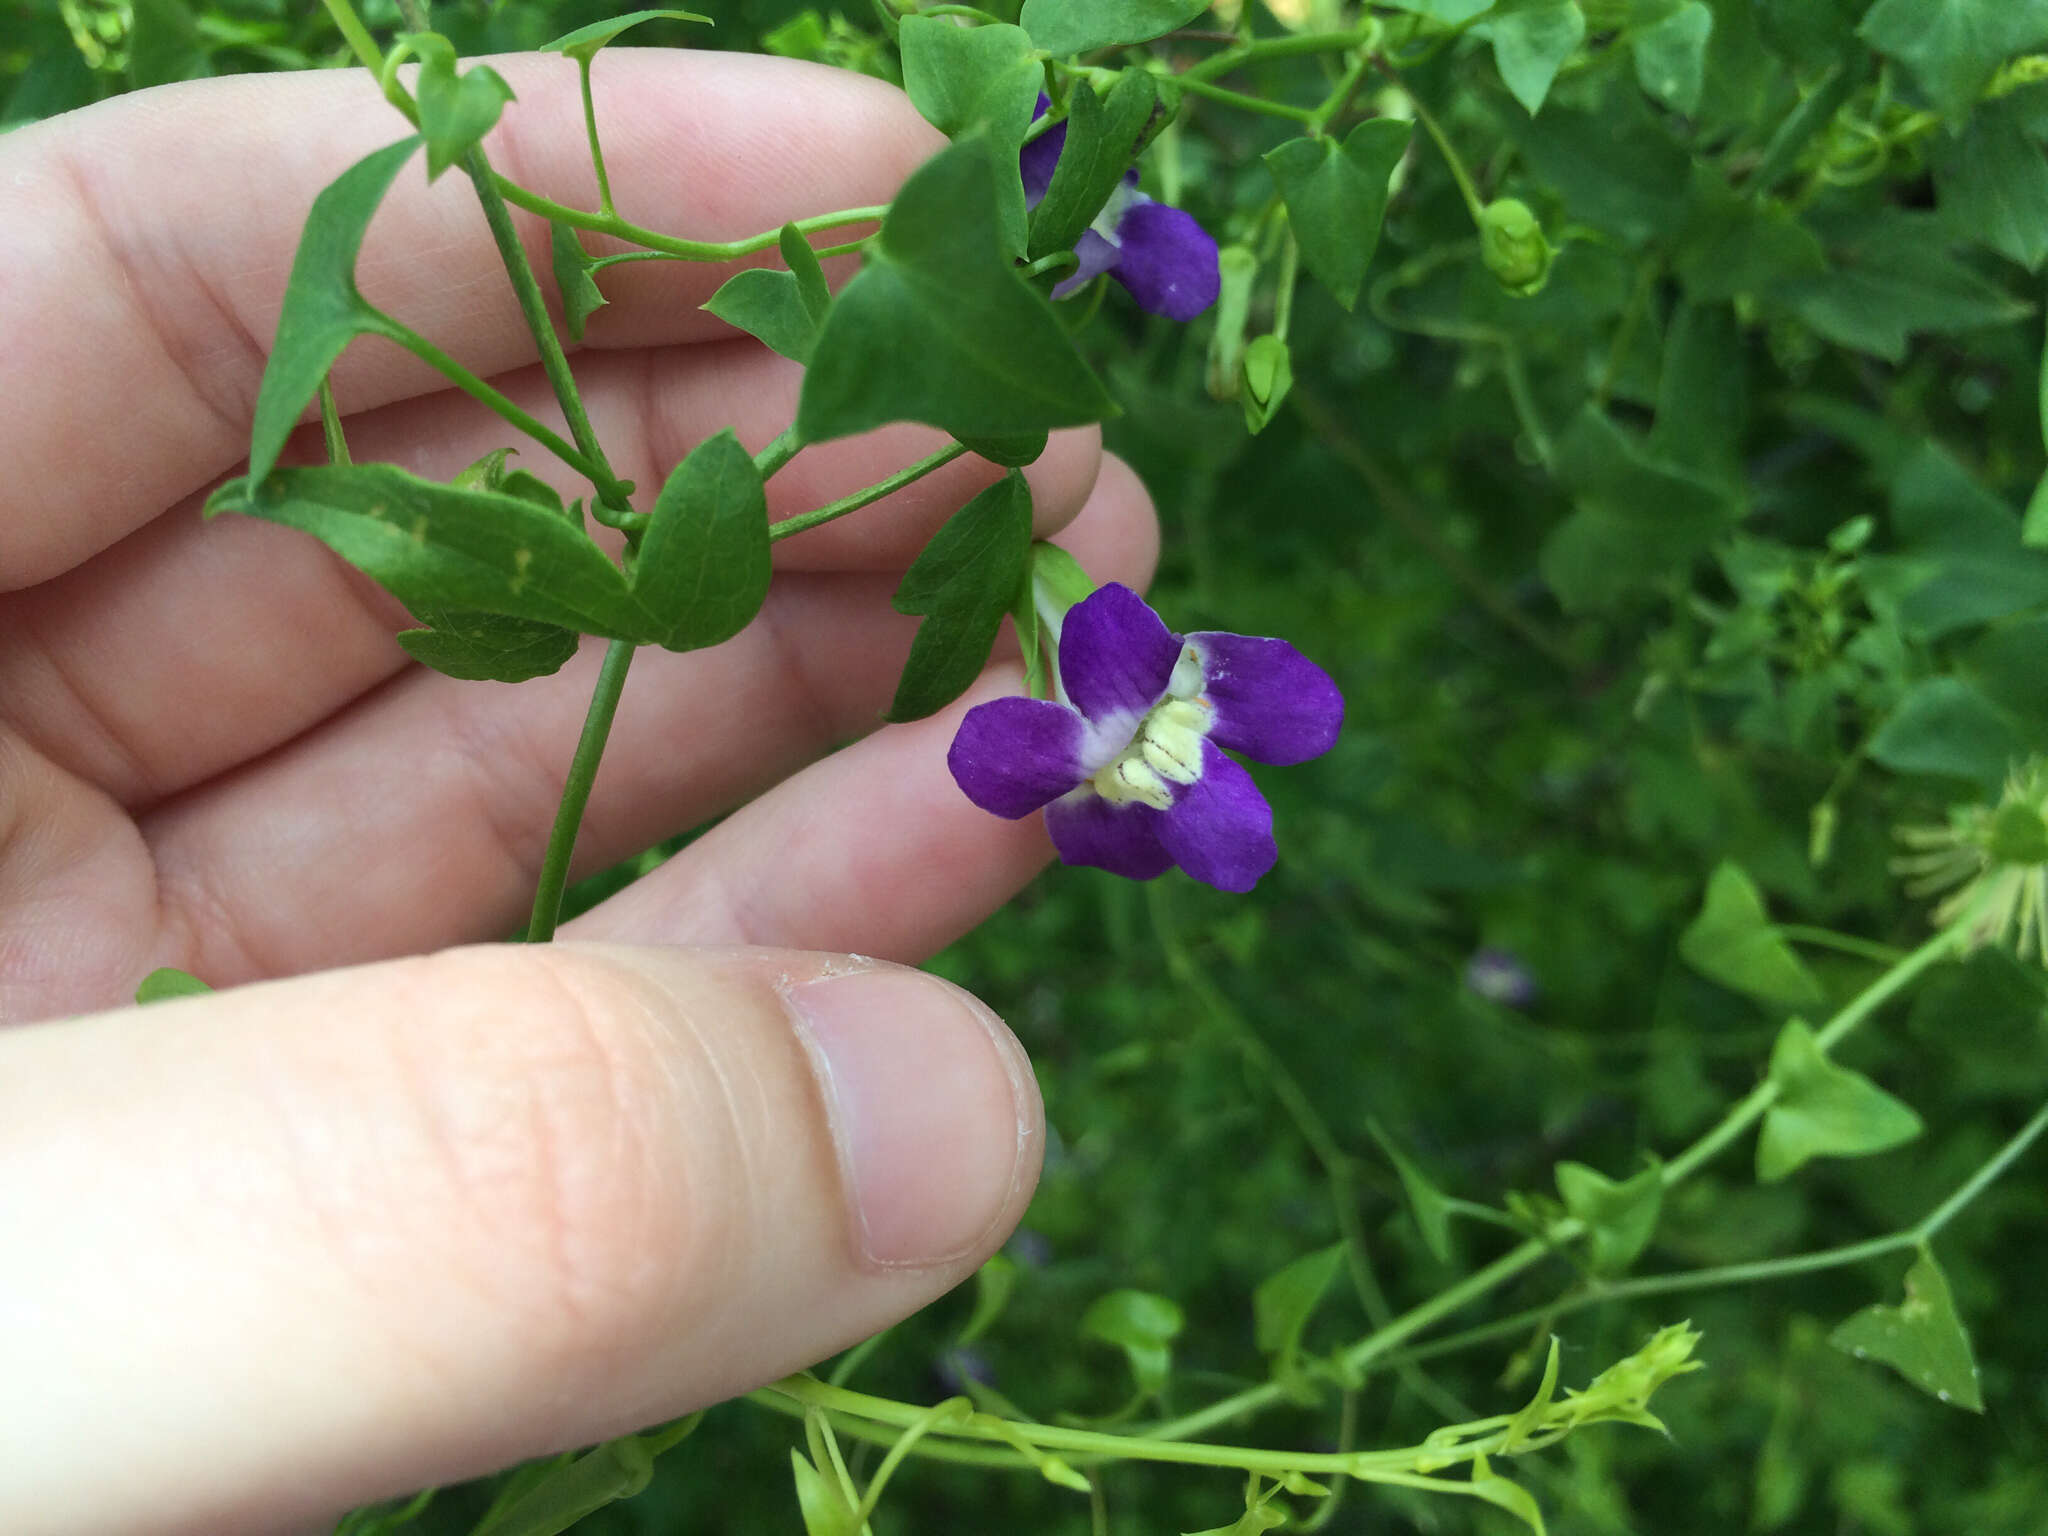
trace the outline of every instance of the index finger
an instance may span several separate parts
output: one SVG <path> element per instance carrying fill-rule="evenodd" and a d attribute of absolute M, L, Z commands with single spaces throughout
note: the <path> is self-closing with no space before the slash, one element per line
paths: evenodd
<path fill-rule="evenodd" d="M 246 453 L 248 424 L 304 216 L 315 194 L 351 163 L 407 131 L 364 70 L 228 78 L 140 92 L 15 132 L 0 152 L 0 333 L 11 337 L 0 357 L 0 463 L 0 590 L 29 585 L 69 568 L 234 466 Z M 662 50 L 601 53 L 594 80 L 615 200 L 636 222 L 692 239 L 731 240 L 814 214 L 883 202 L 940 140 L 896 90 L 868 77 L 775 58 Z M 428 185 L 417 161 L 401 175 L 372 224 L 357 273 L 363 294 L 486 377 L 536 355 L 471 188 L 459 174 Z M 563 58 L 527 56 L 496 61 L 518 96 L 485 146 L 502 172 L 545 195 L 581 208 L 596 203 L 575 67 Z M 729 332 L 699 307 L 731 268 L 658 261 L 621 268 L 591 329 L 591 345 L 640 347 Z M 352 347 L 335 374 L 343 409 L 361 410 L 443 386 L 412 356 L 376 342 Z M 531 260 L 546 268 L 545 223 L 516 213 Z"/>

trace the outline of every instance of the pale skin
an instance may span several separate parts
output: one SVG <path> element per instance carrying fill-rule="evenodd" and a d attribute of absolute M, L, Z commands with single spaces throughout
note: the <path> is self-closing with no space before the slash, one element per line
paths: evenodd
<path fill-rule="evenodd" d="M 0 1526 L 11 1533 L 309 1531 L 343 1508 L 652 1424 L 811 1363 L 909 1313 L 965 1278 L 1018 1221 L 1036 1176 L 1043 1124 L 1027 1064 L 995 1016 L 948 985 L 903 969 L 994 911 L 1049 855 L 1038 820 L 1005 823 L 970 806 L 945 773 L 945 745 L 966 706 L 1019 684 L 1006 661 L 937 719 L 872 734 L 911 634 L 887 604 L 897 574 L 942 520 L 997 471 L 968 458 L 842 522 L 778 545 L 776 587 L 755 627 L 715 652 L 638 658 L 579 844 L 578 872 L 596 871 L 674 830 L 731 813 L 683 856 L 535 949 L 487 943 L 519 928 L 598 659 L 591 644 L 558 676 L 518 687 L 455 682 L 412 667 L 391 637 L 405 617 L 387 597 L 297 532 L 196 510 L 246 453 L 249 415 L 303 212 L 320 185 L 404 128 L 360 71 L 194 83 L 122 99 L 0 139 L 0 984 L 0 1067 Z M 837 208 L 879 203 L 939 141 L 893 90 L 857 77 L 753 58 L 624 51 L 599 57 L 598 97 L 617 202 L 640 224 L 725 240 Z M 726 272 L 668 262 L 614 268 L 575 370 L 617 472 L 649 491 L 696 440 L 729 423 L 757 450 L 790 418 L 798 371 L 698 310 Z M 458 172 L 428 188 L 414 163 L 374 222 L 360 271 L 364 293 L 561 427 L 473 196 Z M 388 344 L 353 347 L 335 377 L 354 454 L 445 477 L 513 435 Z M 1151 510 L 1133 475 L 1077 431 L 1029 470 L 1040 531 L 1070 546 L 1097 579 L 1143 584 L 1157 549 Z M 500 169 L 558 200 L 594 205 L 572 65 L 558 58 L 499 61 L 521 98 L 487 145 Z M 937 434 L 908 427 L 808 450 L 770 483 L 772 516 L 806 511 L 933 450 Z M 144 1010 L 124 1006 L 142 974 L 169 964 L 230 991 Z M 532 446 L 515 463 L 583 492 Z M 544 230 L 520 221 L 543 272 Z"/>

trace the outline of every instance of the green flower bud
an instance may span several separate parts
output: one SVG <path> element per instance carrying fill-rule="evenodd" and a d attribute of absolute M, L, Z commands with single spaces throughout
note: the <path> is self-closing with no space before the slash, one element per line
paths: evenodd
<path fill-rule="evenodd" d="M 1262 430 L 1284 401 L 1292 385 L 1291 355 L 1286 342 L 1275 334 L 1255 338 L 1245 350 L 1241 370 L 1242 388 L 1241 399 L 1248 430 L 1255 434 Z"/>
<path fill-rule="evenodd" d="M 1483 259 L 1488 269 L 1506 289 L 1523 297 L 1539 292 L 1548 280 L 1555 253 L 1535 215 L 1523 201 L 1511 198 L 1494 201 L 1485 208 L 1479 221 Z"/>
<path fill-rule="evenodd" d="M 1259 264 L 1254 252 L 1239 243 L 1222 248 L 1218 256 L 1220 286 L 1207 360 L 1206 385 L 1211 397 L 1220 401 L 1237 398 L 1240 388 L 1240 369 L 1246 345 L 1246 331 Z"/>

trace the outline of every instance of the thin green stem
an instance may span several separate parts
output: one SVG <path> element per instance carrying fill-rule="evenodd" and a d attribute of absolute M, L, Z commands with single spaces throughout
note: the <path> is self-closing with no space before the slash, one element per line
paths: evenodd
<path fill-rule="evenodd" d="M 574 846 L 636 646 L 632 642 L 614 639 L 608 645 L 579 740 L 565 780 L 563 792 L 542 863 L 526 937 L 527 943 L 550 941 L 557 926 Z"/>
<path fill-rule="evenodd" d="M 613 236 L 651 250 L 693 261 L 724 262 L 772 247 L 779 241 L 780 228 L 729 242 L 711 242 L 680 239 L 633 223 L 613 213 L 577 209 L 533 192 L 494 172 L 493 185 L 505 201 L 535 214 L 589 232 Z M 882 219 L 889 205 L 874 205 L 835 212 L 795 221 L 800 232 L 807 233 Z"/>
<path fill-rule="evenodd" d="M 1485 205 L 1467 168 L 1434 115 L 1395 68 L 1383 56 L 1373 55 L 1373 64 L 1407 96 L 1416 116 L 1434 142 L 1447 165 L 1476 226 L 1480 224 L 1484 215 Z"/>
<path fill-rule="evenodd" d="M 1245 112 L 1290 120 L 1308 126 L 1314 126 L 1316 116 L 1312 110 L 1234 91 L 1210 83 L 1206 80 L 1184 74 L 1178 78 L 1187 92 Z"/>
<path fill-rule="evenodd" d="M 323 378 L 318 394 L 324 441 L 330 464 L 337 466 L 346 466 L 352 462 L 330 379 Z"/>
<path fill-rule="evenodd" d="M 600 212 L 614 214 L 614 204 L 597 124 L 591 78 L 593 55 L 582 52 L 578 57 L 580 88 L 588 144 L 599 195 Z"/>
<path fill-rule="evenodd" d="M 540 361 L 577 445 L 590 467 L 589 475 L 599 499 L 617 508 L 627 506 L 628 491 L 612 471 L 603 448 L 590 421 L 541 290 L 497 184 L 497 180 L 480 148 L 471 148 L 462 158 L 463 169 L 470 177 L 523 316 L 538 348 Z"/>
<path fill-rule="evenodd" d="M 1948 1197 L 1911 1228 L 1815 1252 L 1593 1285 L 1547 1304 L 1430 1342 L 1395 1357 L 1400 1361 L 1421 1361 L 1509 1336 L 1593 1305 L 1768 1281 L 1850 1265 L 1905 1249 L 1922 1247 L 2009 1168 L 2048 1128 L 2048 1104 L 2044 1104 L 2004 1146 Z"/>
<path fill-rule="evenodd" d="M 1780 936 L 1790 941 L 1830 950 L 1883 965 L 1895 964 L 1907 953 L 1895 947 L 1817 927 L 1793 924 L 1778 926 Z"/>
<path fill-rule="evenodd" d="M 1178 77 L 1183 84 L 1214 79 L 1247 65 L 1266 60 L 1318 53 L 1341 52 L 1370 43 L 1378 33 L 1378 23 L 1369 21 L 1364 26 L 1340 32 L 1296 35 L 1257 40 L 1226 49 L 1196 64 Z"/>
<path fill-rule="evenodd" d="M 786 428 L 754 457 L 754 465 L 763 480 L 771 478 L 791 461 L 805 445 L 794 424 Z"/>
<path fill-rule="evenodd" d="M 374 331 L 410 351 L 448 378 L 454 385 L 548 449 L 571 468 L 596 483 L 599 478 L 596 468 L 577 448 L 425 338 L 392 317 L 378 312 Z"/>
<path fill-rule="evenodd" d="M 1290 224 L 1282 244 L 1280 264 L 1276 282 L 1274 333 L 1283 343 L 1287 340 L 1291 323 L 1291 316 L 1298 279 L 1299 248 L 1297 239 Z"/>
<path fill-rule="evenodd" d="M 777 522 L 769 529 L 771 542 L 782 540 L 863 508 L 926 475 L 968 452 L 966 446 L 956 442 L 897 473 L 848 496 L 815 509 Z"/>
<path fill-rule="evenodd" d="M 1327 125 L 1343 112 L 1371 65 L 1369 54 L 1361 51 L 1320 106 L 1313 111 L 1309 127 L 1312 133 L 1319 135 L 1326 131 Z"/>
<path fill-rule="evenodd" d="M 2048 1104 L 2044 1104 L 1998 1153 L 1915 1227 L 1910 1235 L 1920 1244 L 1926 1244 L 1987 1186 L 1996 1179 L 2048 1129 Z"/>
<path fill-rule="evenodd" d="M 384 60 L 382 51 L 375 39 L 358 15 L 349 0 L 323 0 L 325 8 L 358 61 L 375 76 L 381 78 Z"/>
<path fill-rule="evenodd" d="M 778 1394 L 815 1410 L 906 1431 L 916 1429 L 935 1437 L 1011 1444 L 1020 1439 L 1039 1449 L 1112 1460 L 1140 1460 L 1238 1469 L 1276 1475 L 1294 1472 L 1347 1475 L 1375 1481 L 1416 1476 L 1408 1470 L 1425 1460 L 1440 1468 L 1496 1450 L 1505 1440 L 1506 1415 L 1462 1428 L 1480 1431 L 1455 1445 L 1337 1453 L 1313 1453 L 1242 1446 L 1179 1442 L 1054 1425 L 997 1421 L 978 1413 L 957 1424 L 930 1425 L 930 1409 L 834 1387 L 805 1375 L 781 1379 L 753 1397 Z"/>

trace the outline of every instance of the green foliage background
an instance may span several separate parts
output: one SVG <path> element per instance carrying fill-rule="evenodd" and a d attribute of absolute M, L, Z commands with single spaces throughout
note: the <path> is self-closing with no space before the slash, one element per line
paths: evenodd
<path fill-rule="evenodd" d="M 1033 1051 L 1053 1127 L 1044 1184 L 1019 1239 L 1015 1295 L 973 1356 L 1000 1392 L 1032 1414 L 1115 1412 L 1130 1392 L 1123 1357 L 1075 1332 L 1088 1303 L 1123 1286 L 1169 1295 L 1186 1313 L 1165 1404 L 1181 1412 L 1265 1377 L 1249 1300 L 1266 1276 L 1339 1238 L 1330 1182 L 1301 1126 L 1303 1104 L 1336 1141 L 1388 1306 L 1420 1303 L 1513 1241 L 1484 1223 L 1454 1222 L 1450 1263 L 1431 1253 L 1370 1123 L 1448 1194 L 1494 1208 L 1551 1189 L 1561 1159 L 1623 1178 L 1685 1143 L 1759 1080 L 1794 997 L 1745 996 L 1685 961 L 1678 940 L 1724 860 L 1746 869 L 1778 920 L 1906 949 L 1927 931 L 1890 869 L 1894 828 L 1995 790 L 2013 759 L 2048 746 L 2048 529 L 2020 515 L 2043 471 L 2038 273 L 2048 253 L 2048 90 L 2000 66 L 2048 40 L 2041 0 L 1534 0 L 1587 23 L 1534 118 L 1511 55 L 1468 33 L 1405 72 L 1488 196 L 1526 201 L 1560 252 L 1540 294 L 1512 296 L 1490 274 L 1445 161 L 1418 131 L 1353 313 L 1305 278 L 1290 324 L 1295 399 L 1257 437 L 1204 389 L 1206 329 L 1147 319 L 1112 297 L 1085 340 L 1126 414 L 1108 429 L 1161 505 L 1167 552 L 1154 600 L 1176 626 L 1286 635 L 1332 670 L 1350 701 L 1346 735 L 1327 759 L 1260 778 L 1275 807 L 1283 861 L 1252 899 L 1058 869 L 934 965 L 997 1005 Z M 1658 1399 L 1674 1439 L 1596 1428 L 1514 1468 L 1565 1534 L 1720 1530 L 2035 1536 L 2048 1525 L 2048 1318 L 2035 1289 L 2048 1260 L 2039 1150 L 1943 1233 L 1938 1252 L 1983 1370 L 1984 1417 L 1962 1413 L 1827 1345 L 1828 1332 L 1867 1304 L 1896 1300 L 1909 1257 L 1560 1315 L 1565 1382 L 1581 1383 L 1663 1323 L 1691 1317 L 1709 1365 Z M 1673 1194 L 1634 1270 L 1654 1274 L 1808 1252 L 1909 1226 L 1976 1168 L 2048 1092 L 2042 972 L 1994 951 L 1944 970 L 1852 1040 L 1843 1060 L 1911 1103 L 1926 1129 L 1907 1146 L 1758 1183 L 1744 1143 Z M 318 7 L 279 0 L 0 0 L 0 117 L 27 121 L 118 90 L 199 73 L 341 62 Z M 789 1421 L 728 1406 L 662 1462 L 650 1491 L 589 1521 L 591 1532 L 793 1532 Z M 1539 1324 L 1373 1377 L 1358 1399 L 1359 1444 L 1406 1444 L 1448 1419 L 1511 1410 L 1532 1390 L 1550 1328 Z M 1274 193 L 1260 158 L 1298 128 L 1191 98 L 1147 174 L 1221 235 L 1243 235 Z M 1088 1532 L 1087 1500 L 1024 1476 L 915 1464 L 891 1484 L 877 1532 Z M 889 74 L 868 8 L 785 32 L 800 3 L 715 3 L 716 37 L 647 28 L 634 42 L 799 49 Z M 1135 1535 L 1227 1525 L 1240 1506 L 1227 1476 L 1126 1467 L 1108 1472 L 1103 1529 Z M 857 1386 L 936 1401 L 973 1298 L 963 1293 L 899 1329 L 861 1365 Z M 628 5 L 466 0 L 433 11 L 464 52 L 520 49 Z M 1499 1512 L 1353 1489 L 1325 1530 L 1504 1531 Z M 1560 1257 L 1450 1323 L 1453 1330 L 1547 1303 L 1586 1282 Z M 1229 1431 L 1280 1446 L 1336 1443 L 1329 1393 Z M 1464 980 L 1482 946 L 1517 955 L 1541 990 L 1526 1007 L 1488 1000 Z M 1286 60 L 1233 77 L 1234 88 L 1312 107 L 1329 87 L 1318 65 Z M 1875 967 L 1839 946 L 1808 949 L 1817 1018 L 1869 980 Z M 1374 1321 L 1341 1281 L 1307 1327 L 1311 1356 L 1368 1332 Z M 459 1489 L 436 1500 L 421 1529 L 460 1532 L 487 1495 Z M 1480 0 L 1404 0 L 1383 9 L 1469 22 Z"/>

